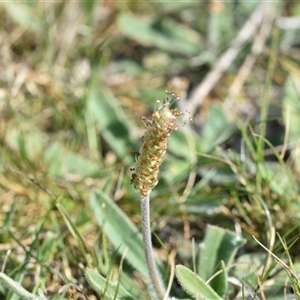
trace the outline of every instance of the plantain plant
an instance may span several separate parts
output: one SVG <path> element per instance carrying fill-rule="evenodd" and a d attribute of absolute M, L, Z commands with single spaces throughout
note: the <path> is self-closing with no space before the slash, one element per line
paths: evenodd
<path fill-rule="evenodd" d="M 103 192 L 93 193 L 91 200 L 91 205 L 100 226 L 109 234 L 109 238 L 122 255 L 127 248 L 126 258 L 145 278 L 150 280 L 149 291 L 152 299 L 170 299 L 159 270 L 162 269 L 153 251 L 151 236 L 150 211 L 150 198 L 151 192 L 158 182 L 158 174 L 168 146 L 168 140 L 172 132 L 177 129 L 176 119 L 183 114 L 176 109 L 170 109 L 170 105 L 173 100 L 180 100 L 171 92 L 167 92 L 167 97 L 162 103 L 158 100 L 158 108 L 150 118 L 141 117 L 146 129 L 142 140 L 142 144 L 139 151 L 135 153 L 136 161 L 133 171 L 131 182 L 134 187 L 140 193 L 141 202 L 142 237 L 136 228 L 128 218 Z M 205 240 L 200 246 L 200 255 L 198 261 L 198 274 L 181 265 L 176 266 L 176 276 L 183 289 L 190 295 L 198 299 L 221 299 L 226 296 L 228 283 L 227 278 L 227 268 L 231 263 L 238 248 L 244 244 L 244 240 L 238 237 L 233 233 L 218 227 L 209 226 Z M 98 293 L 106 299 L 135 299 L 142 295 L 132 295 L 119 281 L 115 282 L 106 279 L 89 268 L 86 273 L 87 280 L 94 289 Z M 209 285 L 205 280 L 215 274 L 217 274 Z M 141 253 L 145 252 L 145 258 Z"/>
<path fill-rule="evenodd" d="M 17 282 L 2 272 L 0 272 L 0 278 L 1 280 L 5 285 L 7 287 L 14 293 L 19 296 L 20 296 L 21 299 L 28 300 L 47 300 L 47 299 L 44 293 L 39 289 L 38 291 L 38 295 L 35 295 L 29 292 L 22 286 Z"/>

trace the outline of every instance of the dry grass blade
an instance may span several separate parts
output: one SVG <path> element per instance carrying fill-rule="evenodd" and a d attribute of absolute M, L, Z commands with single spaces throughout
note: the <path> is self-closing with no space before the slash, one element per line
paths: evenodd
<path fill-rule="evenodd" d="M 254 37 L 256 31 L 261 24 L 265 14 L 269 14 L 269 11 L 273 9 L 273 4 L 267 3 L 262 3 L 257 7 L 243 27 L 242 27 L 237 36 L 232 42 L 230 47 L 226 51 L 219 59 L 216 63 L 213 68 L 205 77 L 201 82 L 193 91 L 188 99 L 186 99 L 186 104 L 188 109 L 193 116 L 198 107 L 220 79 L 223 74 L 229 67 L 236 58 L 238 54 L 242 48 L 248 41 Z"/>
<path fill-rule="evenodd" d="M 291 274 L 294 278 L 300 285 L 300 280 L 299 278 L 290 267 L 286 264 L 277 256 L 274 253 L 261 243 L 253 236 L 251 237 L 263 248 L 281 265 L 288 273 L 289 274 Z"/>
<path fill-rule="evenodd" d="M 262 21 L 262 25 L 258 33 L 255 37 L 252 45 L 251 52 L 246 58 L 244 62 L 237 73 L 233 82 L 229 89 L 228 95 L 224 102 L 224 106 L 229 110 L 236 111 L 236 106 L 233 99 L 237 96 L 245 82 L 252 70 L 256 61 L 257 57 L 263 50 L 267 40 L 269 36 L 273 26 L 273 22 L 275 18 L 275 11 L 271 10 L 265 13 Z"/>

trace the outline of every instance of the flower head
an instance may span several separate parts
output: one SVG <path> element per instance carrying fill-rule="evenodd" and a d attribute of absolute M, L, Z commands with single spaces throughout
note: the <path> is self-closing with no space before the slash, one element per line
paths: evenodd
<path fill-rule="evenodd" d="M 141 118 L 145 126 L 146 131 L 142 139 L 142 144 L 139 151 L 135 152 L 136 158 L 136 162 L 135 167 L 130 170 L 134 171 L 131 181 L 133 185 L 139 192 L 142 198 L 146 197 L 157 184 L 158 182 L 158 178 L 159 168 L 164 158 L 167 148 L 168 139 L 172 131 L 177 129 L 176 118 L 182 114 L 176 109 L 170 109 L 170 101 L 175 98 L 175 99 L 179 100 L 179 98 L 175 96 L 173 92 L 166 92 L 168 96 L 163 102 L 161 106 L 154 112 L 150 118 L 143 117 Z"/>

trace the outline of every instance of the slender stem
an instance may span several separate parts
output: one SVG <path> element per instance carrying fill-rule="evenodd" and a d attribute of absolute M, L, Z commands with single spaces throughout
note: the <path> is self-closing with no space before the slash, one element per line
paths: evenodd
<path fill-rule="evenodd" d="M 157 299 L 163 300 L 166 294 L 165 288 L 155 263 L 152 244 L 151 238 L 150 215 L 150 193 L 146 197 L 141 200 L 141 206 L 142 226 L 142 230 L 144 246 L 147 264 L 149 274 L 151 282 L 153 287 L 153 291 Z"/>

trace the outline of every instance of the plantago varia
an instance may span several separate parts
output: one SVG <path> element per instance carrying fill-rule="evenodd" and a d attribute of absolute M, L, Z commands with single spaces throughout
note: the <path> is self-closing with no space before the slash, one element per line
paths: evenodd
<path fill-rule="evenodd" d="M 161 104 L 158 99 L 159 108 L 154 112 L 150 118 L 143 117 L 141 118 L 144 124 L 146 130 L 144 135 L 142 138 L 142 144 L 139 151 L 135 152 L 136 160 L 135 167 L 130 170 L 134 171 L 131 181 L 133 185 L 139 192 L 142 198 L 146 197 L 157 184 L 158 182 L 158 178 L 159 168 L 164 158 L 167 148 L 168 139 L 172 131 L 177 129 L 176 118 L 181 115 L 177 108 L 173 109 L 170 109 L 171 101 L 174 99 L 179 100 L 179 98 L 175 96 L 173 92 L 167 92 L 167 97 Z"/>

